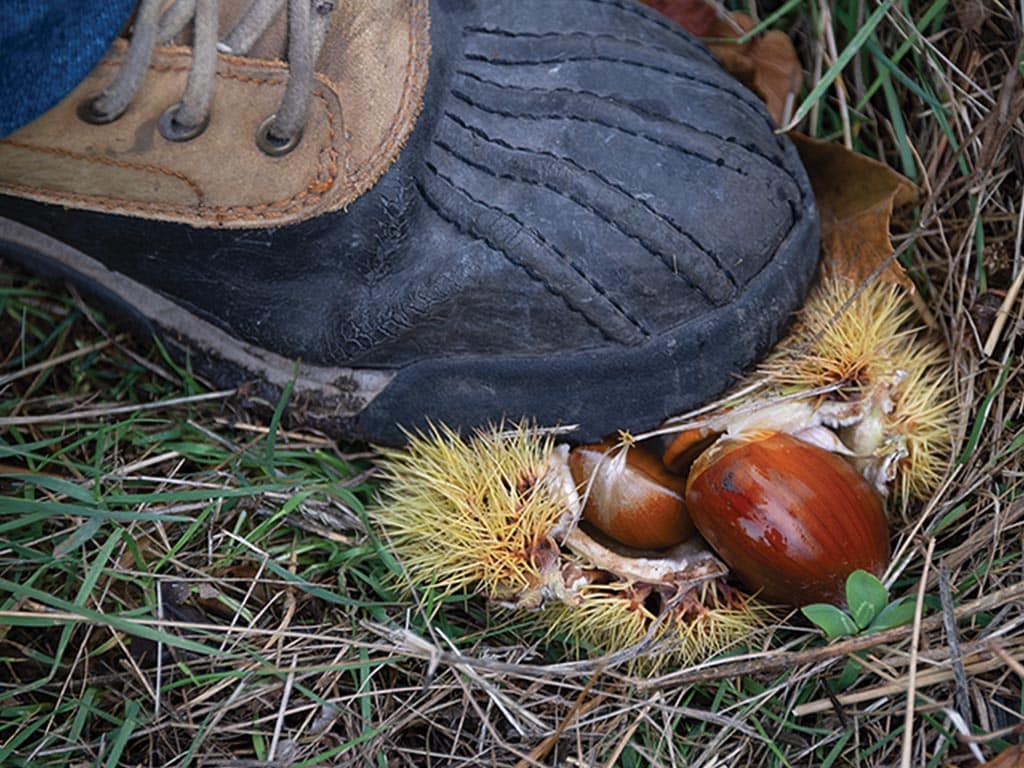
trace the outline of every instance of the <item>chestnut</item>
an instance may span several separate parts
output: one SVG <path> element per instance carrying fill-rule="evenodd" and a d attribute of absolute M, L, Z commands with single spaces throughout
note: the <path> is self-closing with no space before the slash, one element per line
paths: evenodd
<path fill-rule="evenodd" d="M 844 603 L 846 577 L 857 568 L 881 576 L 889 560 L 889 538 L 882 497 L 844 458 L 785 433 L 757 432 L 720 439 L 694 461 L 686 485 L 685 502 L 694 524 L 713 550 L 724 560 L 746 588 L 768 601 L 797 605 L 817 602 Z"/>
<path fill-rule="evenodd" d="M 691 538 L 696 531 L 686 511 L 684 497 L 685 479 L 668 472 L 657 456 L 641 446 L 618 446 L 613 442 L 607 441 L 600 444 L 579 446 L 570 452 L 568 462 L 573 478 L 585 499 L 583 519 L 617 542 L 636 548 L 651 550 L 668 548 Z"/>

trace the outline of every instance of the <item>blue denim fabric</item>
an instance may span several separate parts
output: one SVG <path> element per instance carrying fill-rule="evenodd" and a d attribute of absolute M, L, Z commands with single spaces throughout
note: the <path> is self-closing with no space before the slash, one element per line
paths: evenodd
<path fill-rule="evenodd" d="M 101 58 L 129 17 L 137 0 L 0 0 L 0 137 L 5 136 L 48 110 L 78 85 Z"/>

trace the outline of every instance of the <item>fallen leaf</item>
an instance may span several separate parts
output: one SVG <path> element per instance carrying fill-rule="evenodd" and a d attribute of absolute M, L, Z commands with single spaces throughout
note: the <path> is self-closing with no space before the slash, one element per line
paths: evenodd
<path fill-rule="evenodd" d="M 704 36 L 718 17 L 715 8 L 703 0 L 644 0 L 645 4 L 655 9 L 675 22 L 691 33 L 697 36 Z"/>
<path fill-rule="evenodd" d="M 893 254 L 894 248 L 890 238 L 890 223 L 894 207 L 915 201 L 917 194 L 916 187 L 907 179 L 882 163 L 850 151 L 840 144 L 819 141 L 797 133 L 790 133 L 810 178 L 819 210 L 824 263 L 837 274 L 859 281 L 865 279 Z M 880 279 L 900 284 L 912 291 L 913 285 L 898 262 L 894 260 L 880 273 Z"/>
<path fill-rule="evenodd" d="M 992 759 L 985 763 L 986 768 L 1024 768 L 1024 748 L 1020 745 L 1014 745 L 1004 750 Z"/>
<path fill-rule="evenodd" d="M 802 83 L 802 67 L 794 46 L 786 34 L 778 30 L 770 30 L 744 43 L 738 42 L 738 38 L 757 25 L 750 15 L 736 12 L 715 21 L 704 35 L 704 42 L 727 71 L 760 96 L 765 103 L 769 113 L 777 125 L 783 125 L 788 104 L 794 99 Z"/>

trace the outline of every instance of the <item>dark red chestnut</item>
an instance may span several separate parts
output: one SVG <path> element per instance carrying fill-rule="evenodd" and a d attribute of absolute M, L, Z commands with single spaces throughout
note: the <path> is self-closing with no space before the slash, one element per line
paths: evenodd
<path fill-rule="evenodd" d="M 882 500 L 877 492 L 844 458 L 784 433 L 760 432 L 736 438 L 722 438 L 695 460 L 686 485 L 686 501 L 689 513 L 699 532 L 748 589 L 770 602 L 800 605 L 817 602 L 844 603 L 846 577 L 858 568 L 880 576 L 889 560 L 889 536 Z"/>
<path fill-rule="evenodd" d="M 639 446 L 622 447 L 610 442 L 581 446 L 571 451 L 568 462 L 574 479 L 586 499 L 582 517 L 609 537 L 621 543 L 640 549 L 662 549 L 676 545 L 695 535 L 695 529 L 686 511 L 683 497 L 685 480 L 669 473 L 656 455 Z"/>

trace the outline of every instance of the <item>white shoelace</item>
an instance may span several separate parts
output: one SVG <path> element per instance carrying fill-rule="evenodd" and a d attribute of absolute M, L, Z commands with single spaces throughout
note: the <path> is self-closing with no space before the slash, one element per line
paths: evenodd
<path fill-rule="evenodd" d="M 123 113 L 134 98 L 147 70 L 155 45 L 169 43 L 191 20 L 193 24 L 193 60 L 181 100 L 167 109 L 159 121 L 160 132 L 169 140 L 184 141 L 200 134 L 208 122 L 215 80 L 218 51 L 243 56 L 264 33 L 281 10 L 286 0 L 253 0 L 224 40 L 217 39 L 219 0 L 176 0 L 161 14 L 162 0 L 142 0 L 133 26 L 132 37 L 124 62 L 113 83 L 86 104 L 80 112 L 84 118 L 96 123 L 112 122 Z M 264 121 L 257 136 L 261 148 L 270 154 L 284 154 L 298 143 L 305 123 L 312 91 L 315 61 L 325 38 L 335 4 L 330 0 L 288 0 L 288 81 L 278 109 Z"/>

